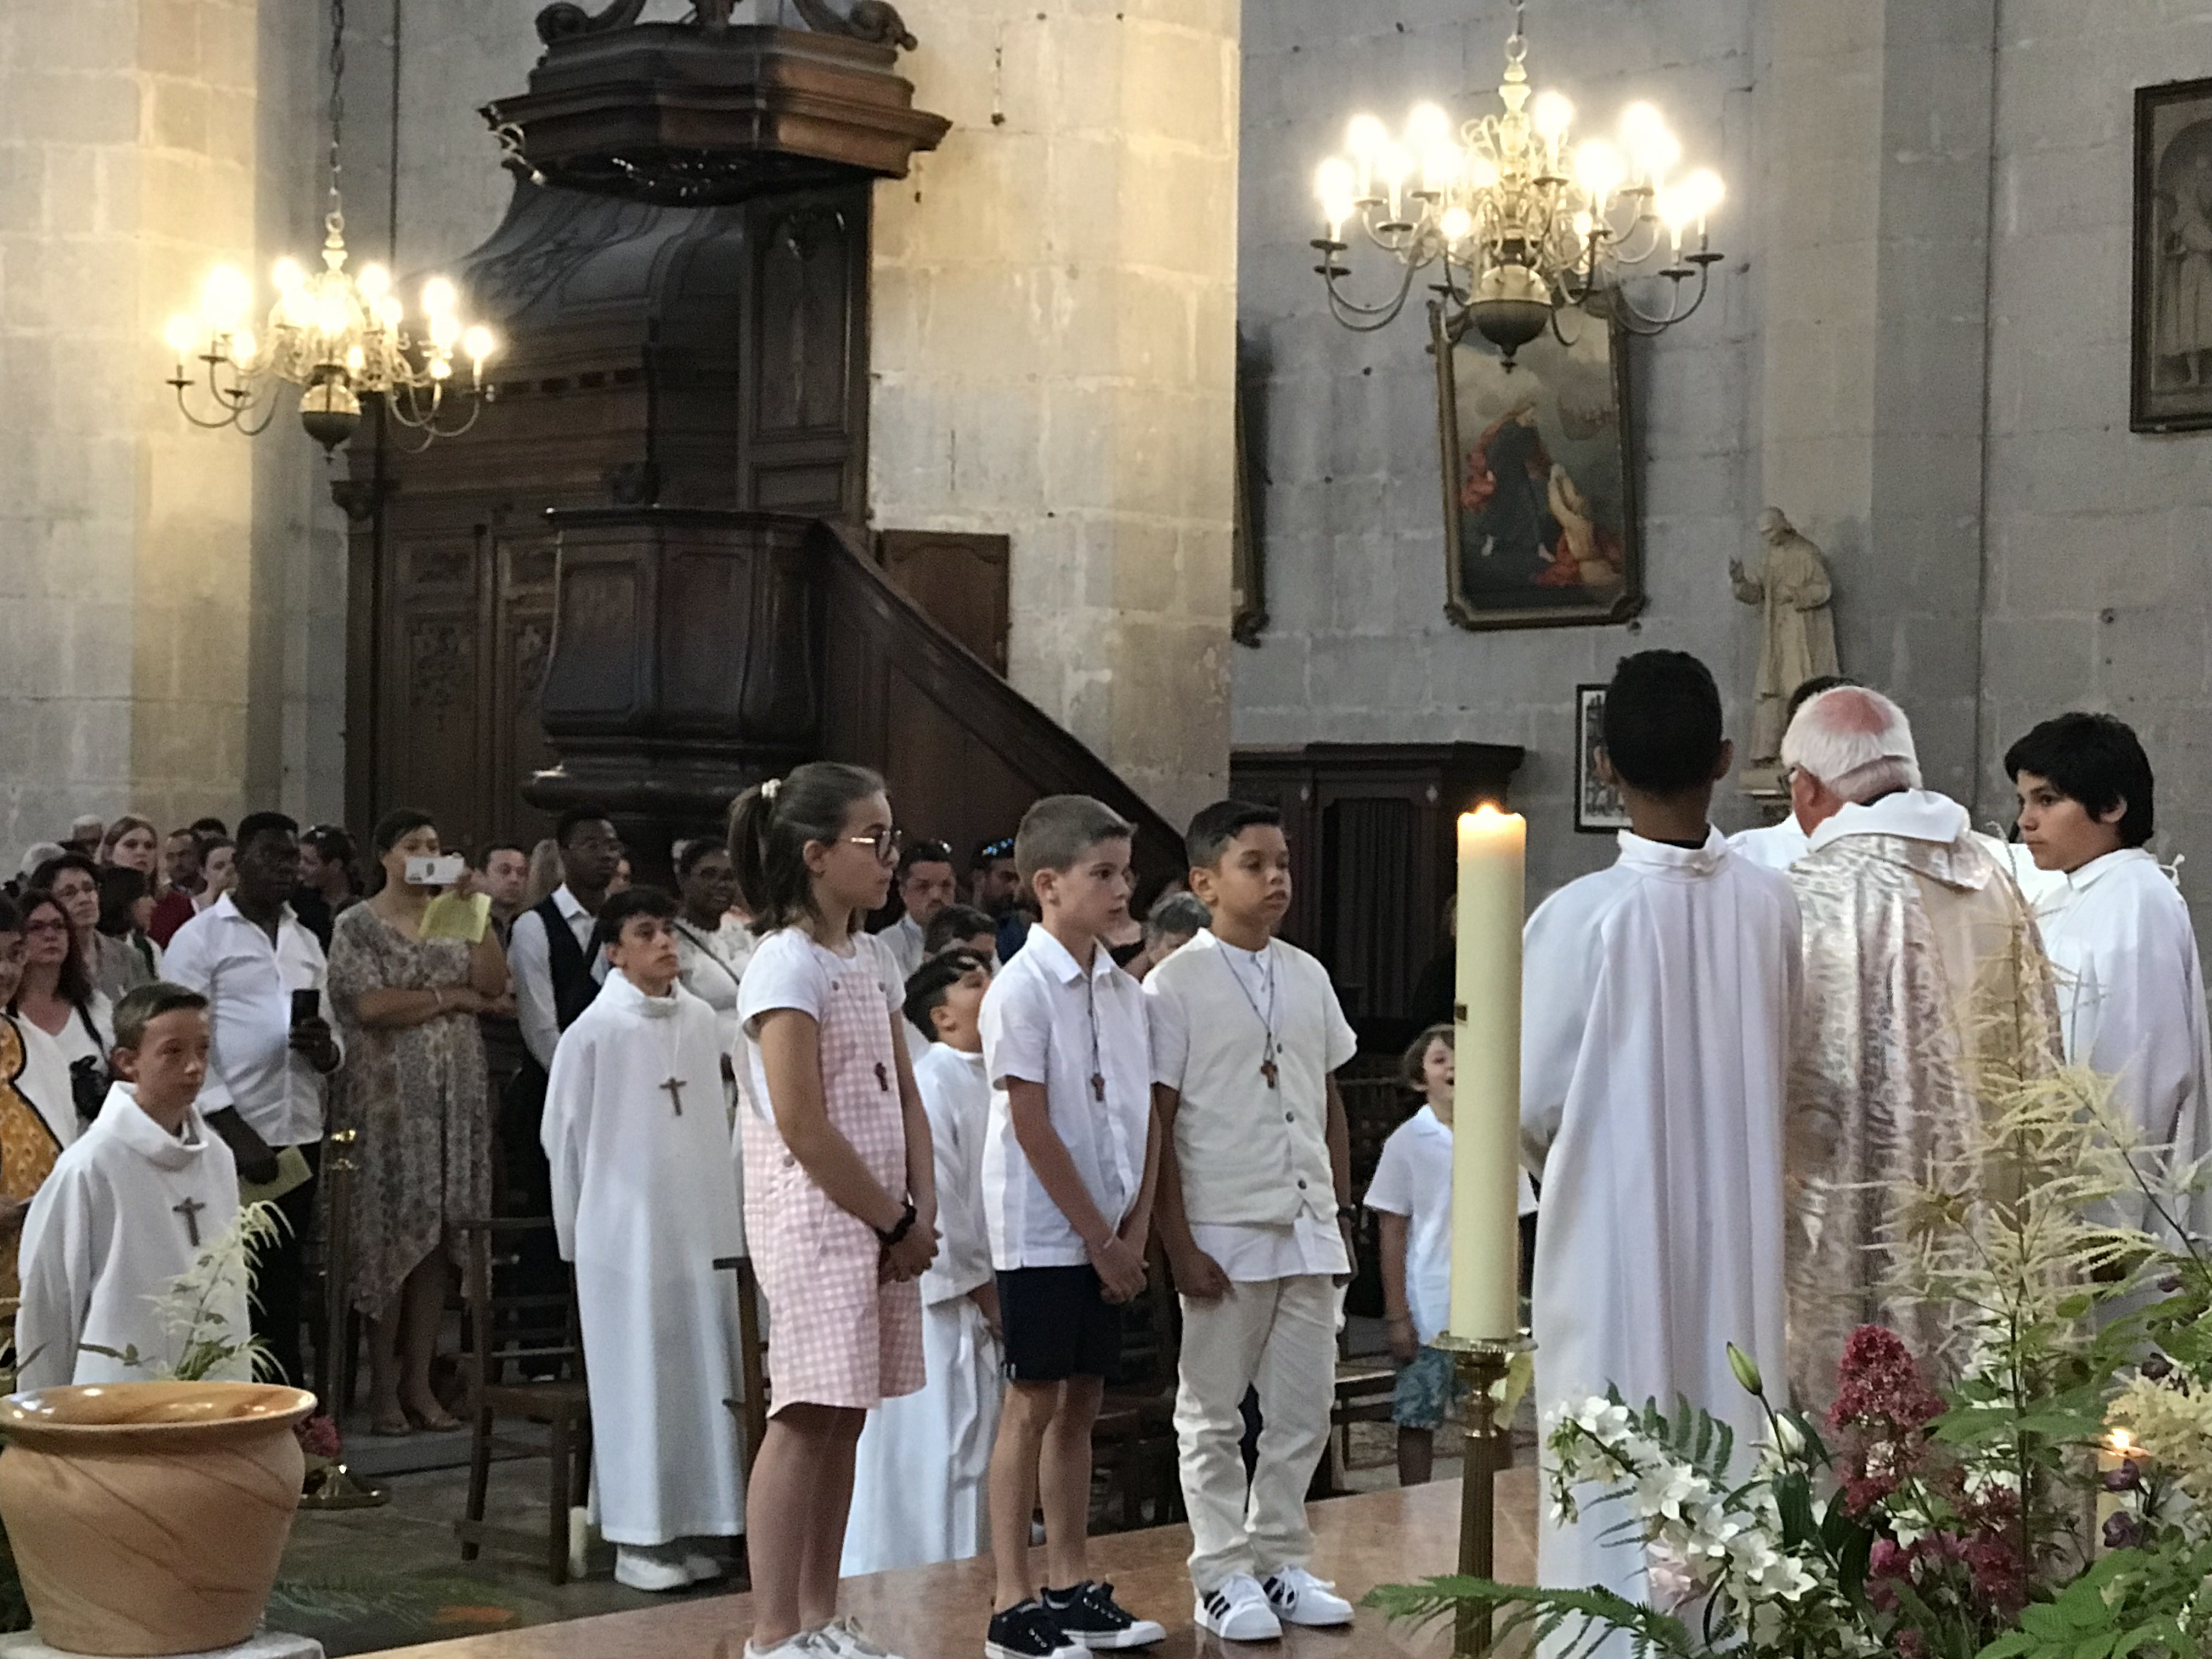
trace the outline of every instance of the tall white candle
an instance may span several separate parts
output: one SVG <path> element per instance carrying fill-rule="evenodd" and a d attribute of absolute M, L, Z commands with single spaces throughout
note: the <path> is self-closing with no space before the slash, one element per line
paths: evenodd
<path fill-rule="evenodd" d="M 1457 848 L 1455 1069 L 1449 1331 L 1462 1339 L 1502 1341 L 1516 1336 L 1519 1325 L 1516 1263 L 1522 981 L 1521 953 L 1524 896 L 1525 821 L 1486 803 L 1458 819 Z"/>

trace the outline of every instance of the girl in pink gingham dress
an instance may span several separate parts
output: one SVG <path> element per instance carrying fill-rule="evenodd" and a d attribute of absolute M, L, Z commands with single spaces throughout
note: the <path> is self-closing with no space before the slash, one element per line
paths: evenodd
<path fill-rule="evenodd" d="M 732 808 L 729 843 L 741 887 L 762 940 L 741 981 L 738 1010 L 745 1040 L 739 1062 L 746 1230 L 757 1279 L 768 1304 L 769 1427 L 751 1473 L 746 1509 L 755 1619 L 747 1659 L 878 1659 L 882 1653 L 836 1613 L 838 1572 L 853 1481 L 854 1448 L 869 1408 L 924 1384 L 921 1276 L 936 1252 L 933 1164 L 928 1127 L 904 1048 L 902 985 L 891 957 L 857 925 L 888 896 L 896 842 L 882 780 L 861 768 L 817 762 L 746 793 Z"/>

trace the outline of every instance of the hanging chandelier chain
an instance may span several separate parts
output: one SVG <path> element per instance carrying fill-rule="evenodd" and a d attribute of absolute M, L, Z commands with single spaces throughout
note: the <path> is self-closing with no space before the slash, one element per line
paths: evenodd
<path fill-rule="evenodd" d="M 1526 60 L 1527 43 L 1525 33 L 1525 0 L 1513 0 L 1512 9 L 1513 21 L 1512 29 L 1506 44 L 1506 56 L 1510 63 L 1519 64 Z"/>
<path fill-rule="evenodd" d="M 345 32 L 346 15 L 344 0 L 331 0 L 331 34 L 329 58 L 331 85 L 328 109 L 330 133 L 329 160 L 331 218 L 340 219 L 341 143 L 344 112 L 343 82 L 345 66 Z"/>

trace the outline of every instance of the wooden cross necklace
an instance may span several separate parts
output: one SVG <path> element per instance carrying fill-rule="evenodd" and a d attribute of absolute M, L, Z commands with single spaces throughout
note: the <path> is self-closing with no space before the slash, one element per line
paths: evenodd
<path fill-rule="evenodd" d="M 1270 1091 L 1279 1088 L 1279 1071 L 1277 1058 L 1279 1048 L 1275 1030 L 1277 982 L 1272 955 L 1265 949 L 1256 956 L 1262 967 L 1267 1002 L 1264 1012 L 1231 954 L 1237 947 L 1224 945 L 1224 963 L 1256 1018 L 1262 1024 L 1264 1032 L 1263 1057 L 1259 1069 Z"/>
<path fill-rule="evenodd" d="M 201 1241 L 197 1224 L 197 1214 L 207 1206 L 196 1198 L 187 1198 L 173 1207 L 173 1212 L 181 1215 L 185 1224 L 190 1246 L 198 1249 Z"/>
<path fill-rule="evenodd" d="M 1086 974 L 1085 979 L 1092 1063 L 1089 1082 L 1094 1100 L 1103 1104 L 1106 1098 L 1096 997 L 1096 980 Z"/>
<path fill-rule="evenodd" d="M 688 1085 L 679 1074 L 681 1021 L 680 1013 L 665 1020 L 671 1028 L 669 1048 L 669 1076 L 659 1087 L 670 1094 L 675 1117 L 683 1115 L 683 1090 Z"/>

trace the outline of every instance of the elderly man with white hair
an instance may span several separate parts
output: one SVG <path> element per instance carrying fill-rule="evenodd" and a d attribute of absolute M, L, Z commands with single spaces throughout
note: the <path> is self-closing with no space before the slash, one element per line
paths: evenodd
<path fill-rule="evenodd" d="M 1788 871 L 1801 908 L 1806 997 L 1790 1087 L 1790 1346 L 1792 1382 L 1801 1406 L 1822 1407 L 1833 1397 L 1837 1362 L 1850 1329 L 1869 1321 L 1890 1326 L 1942 1370 L 1954 1366 L 1971 1333 L 1960 1309 L 1913 1300 L 1896 1285 L 1892 1239 L 1899 1185 L 1965 1152 L 1983 1106 L 2013 1079 L 2056 1067 L 2057 1027 L 2051 975 L 2028 906 L 1955 801 L 1923 787 L 1911 726 L 1902 711 L 1881 693 L 1855 686 L 1831 690 L 1808 702 L 1793 718 L 1781 748 L 1796 817 L 1809 834 L 1809 848 Z"/>

